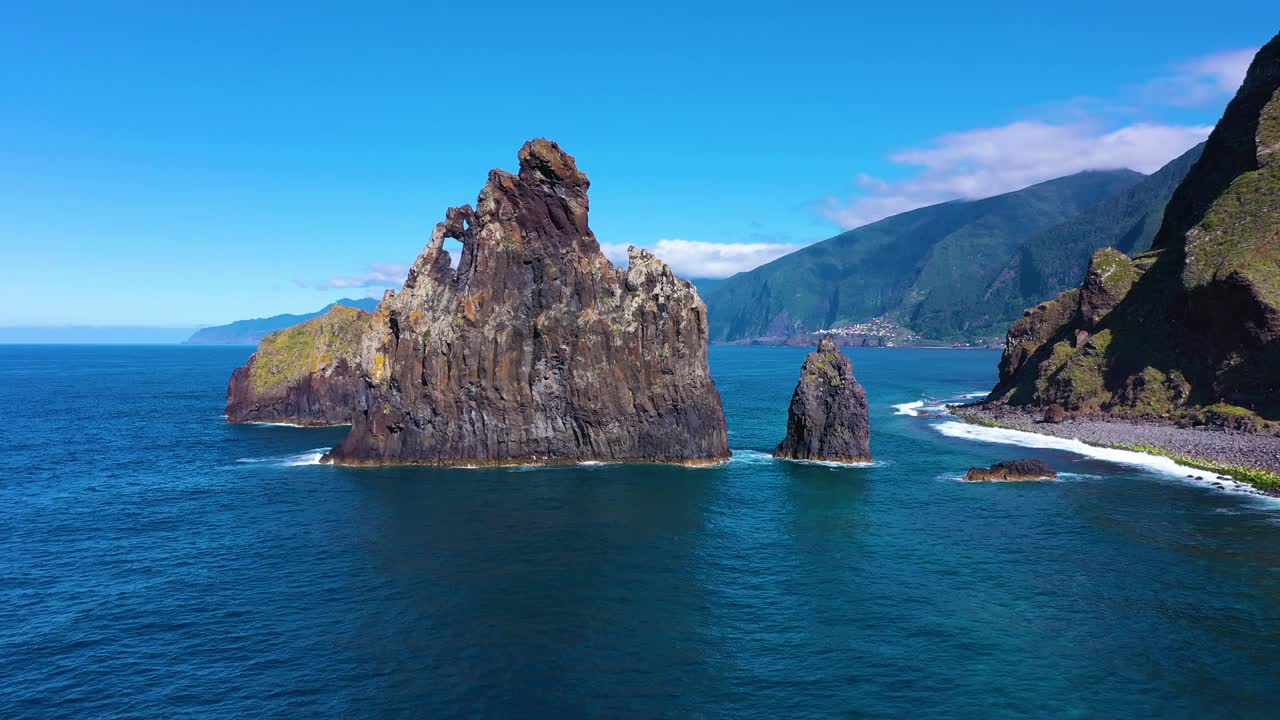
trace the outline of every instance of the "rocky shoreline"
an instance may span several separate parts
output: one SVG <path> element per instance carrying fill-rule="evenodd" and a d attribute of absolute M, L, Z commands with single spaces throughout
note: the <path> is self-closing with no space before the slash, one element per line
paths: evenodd
<path fill-rule="evenodd" d="M 1179 427 L 1170 422 L 1151 419 L 1119 419 L 1102 416 L 1072 417 L 1060 423 L 1043 422 L 1043 413 L 990 403 L 952 406 L 952 415 L 967 421 L 1080 441 L 1104 447 L 1146 447 L 1158 449 L 1169 455 L 1221 466 L 1241 466 L 1280 475 L 1280 437 L 1234 431 L 1213 427 Z M 1273 495 L 1280 495 L 1280 487 L 1259 486 L 1258 489 Z"/>
<path fill-rule="evenodd" d="M 329 452 L 320 456 L 320 463 L 349 467 L 417 467 L 474 469 L 485 468 L 559 467 L 566 466 L 634 464 L 639 465 L 666 465 L 694 469 L 717 467 L 730 461 L 733 454 L 720 458 L 706 458 L 674 459 L 662 457 L 590 457 L 573 458 L 548 456 L 537 456 L 495 459 L 459 460 L 439 460 L 428 458 L 396 458 L 389 460 L 335 457 Z"/>

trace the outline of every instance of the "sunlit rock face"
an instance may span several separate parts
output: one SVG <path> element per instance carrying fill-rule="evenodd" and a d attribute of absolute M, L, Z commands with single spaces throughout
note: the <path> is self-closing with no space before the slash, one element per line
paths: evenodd
<path fill-rule="evenodd" d="M 778 458 L 849 463 L 863 463 L 871 461 L 869 413 L 865 389 L 854 377 L 852 360 L 841 352 L 831 336 L 821 338 L 817 351 L 807 355 L 789 407 L 787 435 L 773 453 Z"/>
<path fill-rule="evenodd" d="M 450 208 L 411 270 L 403 290 L 386 294 L 361 345 L 360 364 L 368 389 L 355 411 L 352 432 L 327 458 L 338 463 L 463 465 L 635 461 L 701 464 L 723 461 L 729 455 L 723 409 L 707 365 L 707 311 L 695 288 L 650 253 L 632 247 L 627 269 L 612 267 L 588 225 L 588 179 L 557 143 L 537 138 L 520 149 L 518 173 L 492 170 L 475 206 Z M 463 247 L 456 269 L 443 245 L 451 237 Z"/>

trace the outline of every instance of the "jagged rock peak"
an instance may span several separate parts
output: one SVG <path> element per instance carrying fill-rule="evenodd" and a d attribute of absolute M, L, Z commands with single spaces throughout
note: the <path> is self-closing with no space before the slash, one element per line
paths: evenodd
<path fill-rule="evenodd" d="M 370 389 L 347 439 L 330 455 L 335 461 L 353 464 L 504 464 L 612 460 L 705 463 L 728 458 L 727 435 L 720 400 L 707 368 L 707 311 L 695 288 L 650 253 L 631 248 L 628 269 L 613 268 L 588 225 L 588 181 L 572 156 L 547 139 L 534 139 L 519 151 L 519 172 L 491 171 L 475 205 L 450 208 L 412 269 L 403 291 L 386 295 L 362 344 L 361 366 Z M 462 242 L 462 255 L 455 271 L 443 246 L 447 237 Z"/>
<path fill-rule="evenodd" d="M 852 360 L 841 352 L 831 336 L 824 336 L 820 341 L 817 350 L 807 356 L 789 407 L 787 435 L 774 451 L 775 457 L 787 459 L 863 463 L 871 459 L 868 403 L 864 389 L 854 376 Z"/>
<path fill-rule="evenodd" d="M 1084 330 L 1090 332 L 1096 329 L 1104 318 L 1125 298 L 1139 275 L 1139 271 L 1127 256 L 1113 248 L 1104 248 L 1097 251 L 1090 260 L 1079 298 L 1079 317 Z"/>
<path fill-rule="evenodd" d="M 565 151 L 555 142 L 544 138 L 536 138 L 525 143 L 518 153 L 520 176 L 527 179 L 538 178 L 548 183 L 559 184 L 586 192 L 590 185 L 589 178 L 577 168 L 576 159 Z"/>

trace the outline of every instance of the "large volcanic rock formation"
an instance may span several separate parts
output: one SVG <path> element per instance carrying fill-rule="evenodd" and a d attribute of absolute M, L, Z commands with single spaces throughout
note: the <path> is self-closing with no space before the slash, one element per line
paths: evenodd
<path fill-rule="evenodd" d="M 1259 50 L 1241 87 L 1207 141 L 1201 157 L 1172 196 L 1151 252 L 1131 258 L 1107 248 L 1094 255 L 1083 286 L 1031 310 L 1010 329 L 998 385 L 989 400 L 1036 407 L 1059 405 L 1070 412 L 1190 418 L 1193 422 L 1223 416 L 1280 419 L 1280 34 Z"/>
<path fill-rule="evenodd" d="M 828 336 L 821 338 L 817 351 L 808 355 L 801 369 L 801 374 L 789 407 L 787 435 L 774 452 L 775 457 L 799 460 L 816 460 L 855 463 L 867 462 L 871 460 L 868 405 L 864 388 L 854 377 L 852 361 L 841 352 L 832 338 Z"/>
<path fill-rule="evenodd" d="M 248 362 L 233 373 L 228 386 L 226 413 L 231 422 L 283 422 L 305 425 L 329 425 L 350 423 L 357 396 L 364 388 L 364 381 L 358 368 L 362 337 L 369 328 L 371 314 L 352 307 L 334 305 L 322 316 L 266 336 Z"/>
<path fill-rule="evenodd" d="M 506 464 L 600 460 L 703 464 L 725 460 L 729 454 L 723 409 L 707 365 L 707 311 L 696 290 L 648 252 L 631 248 L 627 270 L 613 268 L 588 225 L 588 179 L 556 143 L 537 138 L 519 151 L 519 173 L 492 170 L 474 210 L 469 206 L 450 208 L 399 292 L 387 292 L 362 343 L 361 365 L 368 388 L 355 413 L 351 433 L 327 458 L 341 464 Z M 443 243 L 447 237 L 462 242 L 461 258 L 455 271 Z"/>

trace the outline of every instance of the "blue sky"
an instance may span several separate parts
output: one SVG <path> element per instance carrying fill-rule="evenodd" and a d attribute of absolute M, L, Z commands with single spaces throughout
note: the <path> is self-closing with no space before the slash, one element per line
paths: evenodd
<path fill-rule="evenodd" d="M 0 42 L 0 324 L 99 324 L 202 325 L 283 312 L 307 312 L 339 297 L 380 293 L 417 254 L 446 207 L 474 201 L 490 167 L 513 168 L 522 141 L 548 136 L 573 153 L 592 180 L 592 226 L 612 251 L 631 243 L 655 248 L 687 276 L 724 275 L 892 212 L 946 199 L 993 194 L 1092 166 L 1127 166 L 1149 172 L 1198 140 L 1219 116 L 1250 53 L 1280 29 L 1274 2 L 1223 2 L 1186 8 L 1167 3 L 916 3 L 654 4 L 623 11 L 601 3 L 365 4 L 264 11 L 258 3 L 162 4 L 45 2 L 7 8 Z"/>

